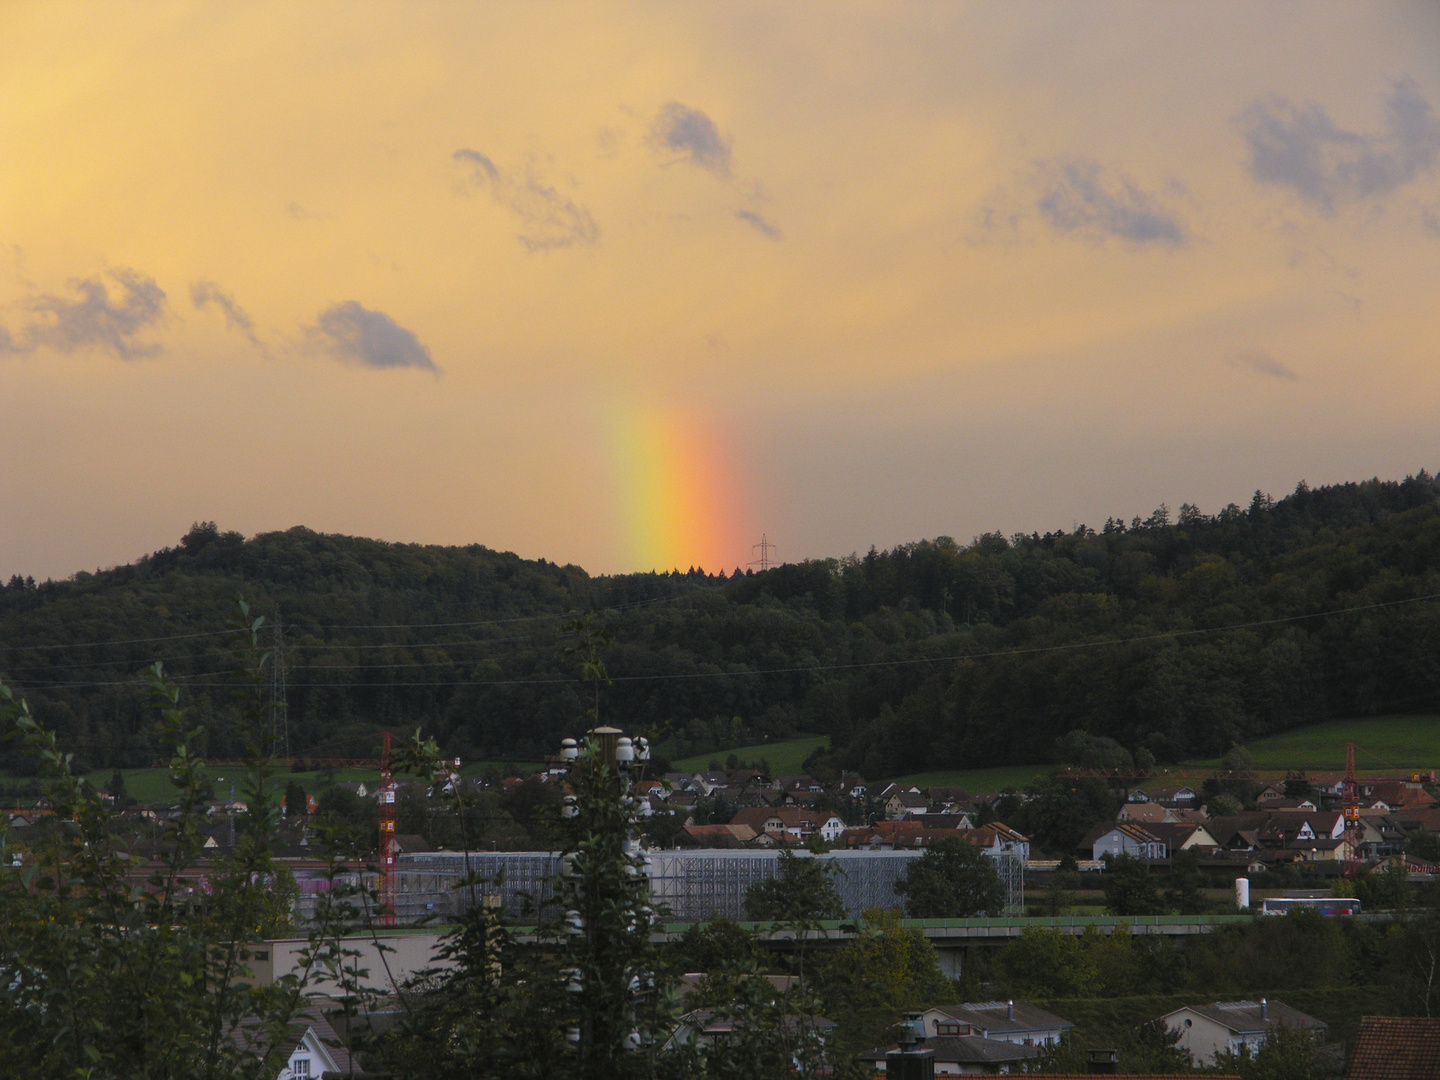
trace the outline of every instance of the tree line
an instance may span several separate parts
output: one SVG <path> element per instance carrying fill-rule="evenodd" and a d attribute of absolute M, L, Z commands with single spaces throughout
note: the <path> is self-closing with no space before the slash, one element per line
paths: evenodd
<path fill-rule="evenodd" d="M 171 547 L 123 567 L 42 584 L 15 578 L 0 590 L 0 673 L 25 692 L 36 714 L 88 767 L 143 766 L 158 757 L 138 672 L 157 659 L 190 692 L 213 758 L 237 756 L 237 718 L 227 696 L 225 614 L 237 592 L 279 623 L 286 690 L 274 737 L 298 756 L 375 757 L 378 732 L 425 726 L 450 753 L 469 759 L 536 759 L 582 728 L 587 708 L 565 653 L 576 613 L 591 611 L 607 628 L 605 709 L 665 748 L 691 754 L 812 732 L 829 736 L 833 756 L 816 767 L 851 768 L 873 779 L 923 769 L 1038 761 L 1068 732 L 1082 730 L 1163 762 L 1221 753 L 1231 745 L 1324 718 L 1433 708 L 1440 693 L 1440 486 L 1424 471 L 1397 483 L 1377 480 L 1313 488 L 1205 514 L 1193 506 L 1044 534 L 982 535 L 965 545 L 944 537 L 838 559 L 815 559 L 758 572 L 675 572 L 606 576 L 482 548 L 393 544 L 295 529 L 248 538 L 202 522 Z M 11 749 L 0 766 L 24 767 Z"/>

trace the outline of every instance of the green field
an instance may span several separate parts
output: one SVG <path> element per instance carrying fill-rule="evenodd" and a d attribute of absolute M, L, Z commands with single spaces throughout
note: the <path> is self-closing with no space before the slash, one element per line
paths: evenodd
<path fill-rule="evenodd" d="M 691 772 L 707 770 L 711 761 L 723 762 L 729 754 L 734 753 L 742 761 L 755 762 L 763 759 L 769 762 L 772 775 L 797 775 L 803 771 L 803 762 L 814 750 L 828 742 L 825 736 L 812 736 L 783 742 L 765 743 L 717 751 L 676 760 L 672 764 L 676 771 Z"/>
<path fill-rule="evenodd" d="M 1262 739 L 1246 745 L 1259 770 L 1279 775 L 1292 768 L 1319 773 L 1340 773 L 1345 768 L 1346 742 L 1355 742 L 1357 771 L 1360 775 L 1379 774 L 1393 775 L 1418 770 L 1440 769 L 1440 716 L 1424 714 L 1330 721 Z M 896 781 L 924 788 L 931 786 L 961 787 L 973 792 L 1003 791 L 1008 787 L 1020 788 L 1045 774 L 1051 764 L 928 772 L 898 777 Z M 1154 782 L 1195 783 L 1220 766 L 1219 759 L 1201 759 L 1155 770 Z"/>
<path fill-rule="evenodd" d="M 174 802 L 179 796 L 169 779 L 168 769 L 120 769 L 125 781 L 127 796 L 142 804 L 164 804 Z M 292 779 L 297 780 L 309 795 L 317 795 L 333 783 L 363 781 L 371 785 L 378 781 L 378 770 L 352 769 L 336 769 L 331 777 L 317 772 L 290 773 L 287 768 L 278 770 L 272 775 L 278 792 Z M 244 768 L 208 767 L 203 770 L 211 783 L 217 798 L 228 798 L 231 780 L 235 780 L 237 796 L 242 782 Z M 98 788 L 107 787 L 113 770 L 98 770 L 87 774 L 87 779 Z"/>
<path fill-rule="evenodd" d="M 1255 741 L 1246 747 L 1260 769 L 1279 770 L 1294 768 L 1339 773 L 1345 768 L 1346 741 L 1355 742 L 1357 771 L 1362 775 L 1369 773 L 1392 773 L 1440 767 L 1440 716 L 1429 714 L 1341 720 L 1330 721 Z M 1204 768 L 1218 768 L 1218 760 L 1193 763 Z"/>

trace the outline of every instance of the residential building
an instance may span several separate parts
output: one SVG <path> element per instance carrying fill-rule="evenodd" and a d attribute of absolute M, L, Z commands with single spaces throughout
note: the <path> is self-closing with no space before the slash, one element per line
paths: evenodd
<path fill-rule="evenodd" d="M 1170 820 L 1170 816 L 1173 812 L 1169 808 L 1147 802 L 1128 802 L 1122 805 L 1116 816 L 1116 821 L 1143 824 L 1161 823 Z"/>
<path fill-rule="evenodd" d="M 1220 846 L 1216 840 L 1202 823 L 1159 822 L 1146 825 L 1146 830 L 1163 841 L 1172 857 L 1176 852 L 1196 848 L 1212 851 Z"/>
<path fill-rule="evenodd" d="M 977 1035 L 965 1035 L 954 1037 L 928 1038 L 922 1046 L 933 1055 L 934 1076 L 985 1075 L 1018 1074 L 1023 1071 L 1026 1063 L 1039 1057 L 1040 1047 L 987 1039 Z M 860 1060 L 872 1062 L 873 1071 L 882 1075 L 886 1072 L 886 1058 L 889 1053 L 898 1049 L 897 1044 L 875 1049 L 859 1055 Z"/>
<path fill-rule="evenodd" d="M 817 831 L 826 842 L 836 842 L 847 828 L 839 815 L 797 807 L 745 807 L 737 811 L 731 822 L 732 825 L 747 825 L 758 833 L 768 834 L 778 839 L 794 842 L 803 842 Z"/>
<path fill-rule="evenodd" d="M 1361 1022 L 1344 1080 L 1440 1080 L 1440 1018 L 1400 1017 L 1363 1017 Z"/>
<path fill-rule="evenodd" d="M 1059 1043 L 1064 1033 L 1075 1027 L 1072 1023 L 1029 1002 L 1009 1000 L 949 1005 L 927 1009 L 922 1016 L 927 1038 L 953 1038 L 972 1036 L 1019 1045 L 1037 1047 Z"/>
<path fill-rule="evenodd" d="M 918 790 L 913 788 L 906 790 L 897 790 L 885 802 L 886 817 L 891 820 L 900 820 L 907 817 L 925 814 L 929 808 L 929 802 Z"/>
<path fill-rule="evenodd" d="M 1165 805 L 1186 808 L 1192 808 L 1198 806 L 1200 801 L 1198 792 L 1187 786 L 1158 786 L 1147 789 L 1148 800 Z"/>
<path fill-rule="evenodd" d="M 758 834 L 749 824 L 731 824 L 713 825 L 685 825 L 684 830 L 689 836 L 705 845 L 719 844 L 746 844 L 756 840 Z"/>
<path fill-rule="evenodd" d="M 998 820 L 970 830 L 958 830 L 960 836 L 983 850 L 990 856 L 1012 855 L 1024 861 L 1030 859 L 1030 841 L 1027 837 Z"/>
<path fill-rule="evenodd" d="M 1148 828 L 1132 822 L 1120 822 L 1115 824 L 1103 823 L 1095 827 L 1085 838 L 1084 845 L 1091 849 L 1093 858 L 1098 860 L 1107 856 L 1126 855 L 1144 859 L 1165 859 L 1168 855 L 1167 843 Z"/>
<path fill-rule="evenodd" d="M 1179 1033 L 1178 1047 L 1190 1051 L 1197 1064 L 1204 1066 L 1214 1065 L 1217 1054 L 1226 1051 L 1239 1054 L 1245 1047 L 1252 1055 L 1261 1049 L 1273 1028 L 1284 1026 L 1320 1033 L 1328 1029 L 1326 1024 L 1280 1002 L 1263 999 L 1259 1002 L 1244 1000 L 1183 1007 L 1166 1014 L 1160 1019 L 1170 1031 Z"/>

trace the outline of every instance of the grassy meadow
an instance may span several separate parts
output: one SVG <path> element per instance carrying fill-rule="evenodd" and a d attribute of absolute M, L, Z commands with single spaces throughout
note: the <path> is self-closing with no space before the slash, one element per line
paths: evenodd
<path fill-rule="evenodd" d="M 675 770 L 689 772 L 707 770 L 711 761 L 723 762 L 732 752 L 742 761 L 753 762 L 763 760 L 769 761 L 772 775 L 794 775 L 803 772 L 803 763 L 814 750 L 828 742 L 825 736 L 812 736 L 780 742 L 765 743 L 720 750 L 676 760 L 672 763 Z"/>

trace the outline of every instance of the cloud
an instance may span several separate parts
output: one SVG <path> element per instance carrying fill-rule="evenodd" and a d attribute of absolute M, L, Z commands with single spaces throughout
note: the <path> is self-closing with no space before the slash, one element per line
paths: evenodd
<path fill-rule="evenodd" d="M 378 369 L 412 367 L 436 371 L 430 352 L 411 331 L 399 325 L 383 312 L 369 310 L 355 301 L 347 301 L 333 306 L 319 314 L 317 325 L 311 329 L 311 335 L 332 355 L 343 361 Z"/>
<path fill-rule="evenodd" d="M 233 296 L 226 293 L 214 282 L 207 280 L 201 280 L 193 283 L 191 287 L 191 299 L 194 306 L 199 310 L 212 303 L 221 309 L 228 327 L 239 331 L 258 347 L 262 345 L 256 334 L 253 322 L 247 312 L 237 304 Z"/>
<path fill-rule="evenodd" d="M 1183 220 L 1123 175 L 1110 179 L 1099 164 L 1087 158 L 1049 164 L 1044 169 L 1048 176 L 1036 205 L 1042 216 L 1056 229 L 1100 242 L 1111 235 L 1132 244 L 1160 244 L 1178 247 L 1188 243 L 1189 233 Z"/>
<path fill-rule="evenodd" d="M 1280 96 L 1252 103 L 1235 120 L 1247 142 L 1250 175 L 1259 183 L 1287 187 L 1326 214 L 1334 213 L 1336 206 L 1390 193 L 1435 166 L 1440 156 L 1440 124 L 1416 82 L 1408 77 L 1396 81 L 1385 103 L 1385 131 L 1378 133 L 1360 133 L 1339 128 L 1321 106 L 1312 103 L 1300 108 Z"/>
<path fill-rule="evenodd" d="M 487 156 L 470 148 L 454 152 L 453 159 L 469 169 L 471 184 L 489 190 L 493 198 L 522 222 L 523 228 L 517 239 L 531 252 L 596 243 L 600 230 L 587 208 L 562 195 L 540 175 L 534 161 L 529 161 L 519 173 L 501 169 Z"/>
<path fill-rule="evenodd" d="M 137 341 L 138 335 L 163 319 L 166 308 L 166 294 L 153 279 L 136 271 L 124 268 L 108 272 L 108 276 L 119 288 L 113 299 L 110 290 L 100 276 L 69 282 L 78 299 L 44 294 L 29 304 L 41 317 L 27 326 L 23 333 L 23 348 L 49 347 L 67 353 L 93 347 L 106 349 L 125 361 L 153 355 L 160 351 L 159 346 Z"/>
<path fill-rule="evenodd" d="M 734 212 L 736 218 L 746 223 L 770 239 L 777 242 L 783 239 L 783 233 L 781 229 L 758 213 L 747 210 L 738 210 Z"/>
<path fill-rule="evenodd" d="M 1299 377 L 1294 371 L 1278 361 L 1268 353 L 1262 350 L 1255 349 L 1235 352 L 1227 360 L 1231 366 L 1247 370 L 1260 375 L 1287 380 L 1295 380 Z"/>
<path fill-rule="evenodd" d="M 731 172 L 731 149 L 721 137 L 715 124 L 705 113 L 676 102 L 669 102 L 663 107 L 652 123 L 648 141 L 654 149 L 680 160 L 686 160 L 721 177 L 729 177 Z"/>

